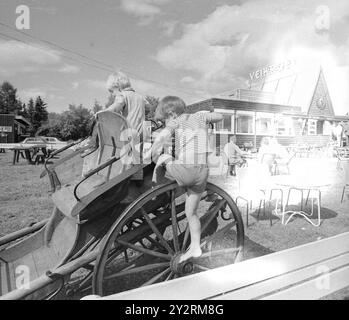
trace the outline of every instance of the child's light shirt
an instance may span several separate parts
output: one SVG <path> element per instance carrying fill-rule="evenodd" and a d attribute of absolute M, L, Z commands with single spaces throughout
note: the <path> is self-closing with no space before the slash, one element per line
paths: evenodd
<path fill-rule="evenodd" d="M 169 121 L 166 126 L 171 132 L 175 134 L 175 152 L 177 163 L 198 165 L 207 163 L 207 155 L 212 152 L 209 141 L 207 124 L 212 121 L 211 113 L 203 113 L 199 112 L 194 114 L 183 114 L 174 119 Z"/>

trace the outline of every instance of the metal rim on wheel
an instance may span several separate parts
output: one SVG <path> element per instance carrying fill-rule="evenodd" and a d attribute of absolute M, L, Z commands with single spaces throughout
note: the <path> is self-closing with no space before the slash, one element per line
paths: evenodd
<path fill-rule="evenodd" d="M 227 193 L 216 185 L 209 183 L 200 203 L 201 215 L 200 219 L 202 232 L 201 245 L 203 249 L 203 255 L 199 258 L 179 264 L 179 257 L 188 247 L 190 240 L 190 235 L 185 214 L 183 196 L 185 191 L 174 182 L 151 189 L 142 195 L 124 211 L 122 215 L 117 219 L 104 239 L 95 265 L 93 277 L 93 293 L 101 296 L 131 289 L 124 284 L 119 287 L 119 283 L 126 279 L 133 279 L 128 281 L 134 281 L 133 288 L 173 279 L 195 271 L 204 271 L 209 269 L 211 261 L 220 261 L 216 257 L 220 255 L 230 264 L 241 260 L 244 241 L 244 229 L 241 215 L 235 203 Z M 232 246 L 226 247 L 216 247 L 226 242 Z M 112 286 L 114 291 L 107 290 L 106 285 Z M 225 241 L 216 241 L 217 237 L 225 238 Z M 112 269 L 114 273 L 107 273 Z M 163 206 L 165 198 L 167 202 Z M 136 282 L 139 278 L 140 284 Z M 160 202 L 156 201 L 161 198 Z"/>

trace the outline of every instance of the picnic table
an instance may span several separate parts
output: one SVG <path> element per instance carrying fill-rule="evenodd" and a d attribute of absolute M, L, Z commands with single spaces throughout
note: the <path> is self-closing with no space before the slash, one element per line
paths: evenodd
<path fill-rule="evenodd" d="M 14 151 L 13 160 L 13 165 L 14 165 L 19 162 L 19 157 L 20 155 L 27 160 L 28 164 L 33 164 L 32 160 L 37 153 L 41 150 L 45 156 L 47 154 L 47 150 L 46 145 L 30 145 L 20 144 L 22 145 L 15 146 L 10 149 Z"/>

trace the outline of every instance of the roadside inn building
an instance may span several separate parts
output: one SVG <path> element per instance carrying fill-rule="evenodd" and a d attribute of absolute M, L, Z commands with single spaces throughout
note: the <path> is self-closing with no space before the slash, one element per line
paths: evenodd
<path fill-rule="evenodd" d="M 22 141 L 26 134 L 27 130 L 30 125 L 30 122 L 22 116 L 17 115 L 13 114 L 0 114 L 0 143 L 16 143 Z"/>
<path fill-rule="evenodd" d="M 191 112 L 202 110 L 210 110 L 223 114 L 224 120 L 215 125 L 214 132 L 216 136 L 216 146 L 224 145 L 231 135 L 236 135 L 238 146 L 249 144 L 258 149 L 263 136 L 274 136 L 281 145 L 305 144 L 319 147 L 327 145 L 331 140 L 333 130 L 340 122 L 349 120 L 349 116 L 336 116 L 333 107 L 330 95 L 323 71 L 321 69 L 316 72 L 305 72 L 266 81 L 258 81 L 251 83 L 249 89 L 239 89 L 225 96 L 215 97 L 187 106 Z"/>

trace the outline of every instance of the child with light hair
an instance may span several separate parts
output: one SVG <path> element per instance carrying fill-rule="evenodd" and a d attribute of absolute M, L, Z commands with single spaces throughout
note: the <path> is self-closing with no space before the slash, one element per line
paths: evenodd
<path fill-rule="evenodd" d="M 207 164 L 207 157 L 210 152 L 208 135 L 207 124 L 221 121 L 223 118 L 221 114 L 215 113 L 203 113 L 185 114 L 186 106 L 183 100 L 174 96 L 167 96 L 160 101 L 155 112 L 155 119 L 166 121 L 166 126 L 156 137 L 152 147 L 152 152 L 153 160 L 157 162 L 154 172 L 153 179 L 155 183 L 161 183 L 167 180 L 176 180 L 178 184 L 186 189 L 186 194 L 185 211 L 188 221 L 191 239 L 191 243 L 187 251 L 180 257 L 179 262 L 185 261 L 191 258 L 199 257 L 202 253 L 200 245 L 201 231 L 201 225 L 197 210 L 202 194 L 205 190 L 209 172 Z M 175 140 L 175 146 L 176 160 L 167 154 L 159 155 L 164 146 L 171 138 L 174 134 Z"/>
<path fill-rule="evenodd" d="M 112 74 L 108 77 L 106 85 L 108 90 L 114 97 L 113 101 L 110 106 L 108 106 L 106 110 L 112 111 L 120 114 L 125 117 L 129 124 L 132 129 L 136 131 L 140 135 L 142 132 L 142 127 L 145 120 L 145 101 L 143 96 L 135 92 L 131 85 L 129 78 L 125 74 L 121 72 L 117 72 Z"/>

